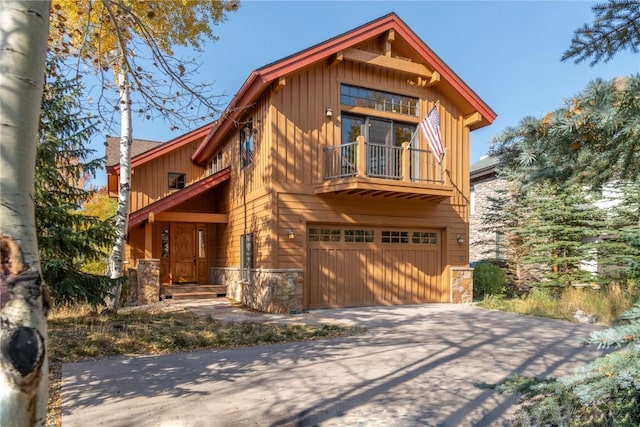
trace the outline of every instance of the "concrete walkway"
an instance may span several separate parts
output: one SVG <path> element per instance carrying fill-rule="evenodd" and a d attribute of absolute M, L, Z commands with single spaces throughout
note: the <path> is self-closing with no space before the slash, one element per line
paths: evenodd
<path fill-rule="evenodd" d="M 267 315 L 245 311 L 223 302 L 180 302 L 194 311 L 232 320 L 299 322 L 337 322 L 369 328 L 365 335 L 321 341 L 261 346 L 219 351 L 206 351 L 154 357 L 105 359 L 98 361 L 63 365 L 62 405 L 64 426 L 173 426 L 496 426 L 509 425 L 515 398 L 477 387 L 477 383 L 495 383 L 514 373 L 542 376 L 559 375 L 604 353 L 578 344 L 577 339 L 588 334 L 595 327 L 487 310 L 467 305 L 428 305 L 317 310 L 294 316 Z"/>

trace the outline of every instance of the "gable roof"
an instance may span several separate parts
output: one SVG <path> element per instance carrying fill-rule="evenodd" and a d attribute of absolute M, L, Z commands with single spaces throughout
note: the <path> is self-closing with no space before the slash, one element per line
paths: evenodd
<path fill-rule="evenodd" d="M 201 194 L 206 191 L 215 187 L 231 177 L 231 168 L 226 168 L 180 190 L 173 193 L 168 196 L 164 197 L 149 205 L 130 214 L 128 222 L 128 228 L 130 229 L 142 223 L 149 218 L 150 213 L 157 214 L 168 210 L 188 200 Z"/>
<path fill-rule="evenodd" d="M 382 17 L 309 48 L 253 71 L 246 80 L 223 114 L 224 119 L 220 120 L 213 128 L 192 156 L 194 162 L 202 164 L 209 158 L 228 132 L 232 130 L 234 122 L 245 112 L 245 107 L 256 101 L 259 96 L 275 81 L 281 77 L 323 60 L 348 48 L 376 37 L 392 29 L 431 67 L 442 77 L 438 85 L 445 85 L 455 92 L 461 95 L 462 99 L 480 114 L 481 120 L 475 127 L 481 127 L 492 123 L 496 116 L 495 112 L 482 100 L 393 12 Z"/>
<path fill-rule="evenodd" d="M 132 141 L 131 154 L 131 168 L 137 167 L 147 162 L 162 156 L 176 149 L 206 136 L 214 125 L 214 121 L 192 131 L 175 138 L 167 142 L 161 142 L 135 139 Z M 120 137 L 112 137 L 108 136 L 106 144 L 107 146 L 107 168 L 114 171 L 119 170 L 119 149 Z M 109 159 L 112 159 L 110 164 Z M 109 156 L 111 152 L 111 158 Z"/>

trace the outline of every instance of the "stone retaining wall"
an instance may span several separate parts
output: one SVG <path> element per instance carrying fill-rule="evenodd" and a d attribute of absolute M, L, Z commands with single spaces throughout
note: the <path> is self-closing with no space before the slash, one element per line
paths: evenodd
<path fill-rule="evenodd" d="M 219 283 L 227 286 L 227 297 L 232 299 L 250 308 L 265 312 L 276 313 L 300 313 L 303 309 L 303 292 L 304 274 L 302 269 L 251 269 L 251 281 L 240 281 L 240 268 L 219 268 L 213 267 L 211 271 L 211 279 L 213 283 Z"/>

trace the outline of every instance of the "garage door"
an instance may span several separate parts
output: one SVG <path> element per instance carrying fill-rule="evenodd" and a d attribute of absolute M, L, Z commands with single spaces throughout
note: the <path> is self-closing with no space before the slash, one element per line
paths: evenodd
<path fill-rule="evenodd" d="M 391 304 L 403 304 L 448 301 L 448 293 L 441 287 L 441 234 L 439 230 L 419 229 L 404 229 L 391 227 L 367 228 L 341 227 L 326 225 L 309 225 L 308 230 L 308 274 L 306 302 L 309 308 L 340 307 Z"/>

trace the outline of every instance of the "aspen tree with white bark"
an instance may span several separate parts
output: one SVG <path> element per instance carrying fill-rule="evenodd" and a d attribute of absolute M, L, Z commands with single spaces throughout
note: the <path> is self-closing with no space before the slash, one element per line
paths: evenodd
<path fill-rule="evenodd" d="M 42 280 L 37 244 L 33 201 L 35 160 L 38 137 L 38 126 L 44 77 L 49 23 L 49 1 L 2 0 L 0 19 L 0 243 L 2 267 L 0 274 L 0 424 L 15 426 L 45 426 L 48 390 L 47 379 L 47 347 L 46 314 L 49 302 L 46 287 Z"/>
<path fill-rule="evenodd" d="M 133 132 L 132 120 L 133 106 L 132 93 L 137 95 L 136 112 L 146 119 L 162 118 L 172 124 L 171 129 L 177 129 L 176 123 L 188 123 L 195 119 L 206 120 L 217 116 L 222 109 L 216 103 L 219 97 L 211 96 L 206 92 L 208 85 L 191 85 L 187 68 L 193 64 L 177 59 L 174 55 L 173 46 L 187 46 L 201 52 L 203 39 L 216 39 L 210 27 L 225 21 L 227 12 L 238 10 L 239 0 L 205 0 L 189 2 L 114 0 L 101 0 L 78 2 L 74 0 L 54 0 L 52 6 L 52 28 L 51 43 L 56 52 L 76 57 L 93 67 L 102 78 L 103 88 L 109 88 L 106 72 L 112 71 L 118 94 L 117 100 L 110 102 L 108 91 L 101 92 L 100 99 L 114 111 L 119 111 L 121 124 L 119 193 L 116 220 L 116 237 L 108 264 L 108 275 L 113 279 L 119 279 L 123 274 L 124 251 L 127 236 L 131 178 L 130 155 Z M 121 281 L 116 286 L 105 301 L 107 310 L 117 312 Z"/>

